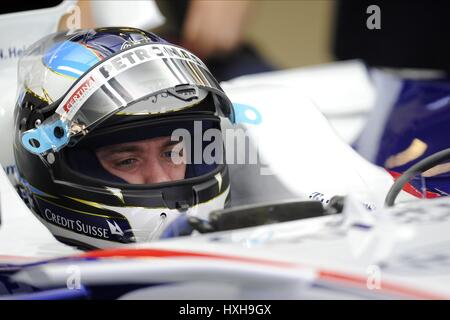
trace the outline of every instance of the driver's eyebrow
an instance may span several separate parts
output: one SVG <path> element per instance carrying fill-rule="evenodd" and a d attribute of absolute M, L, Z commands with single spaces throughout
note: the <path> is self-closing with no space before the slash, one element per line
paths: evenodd
<path fill-rule="evenodd" d="M 104 148 L 99 150 L 99 152 L 103 153 L 107 156 L 117 153 L 123 153 L 130 152 L 130 153 L 134 152 L 138 152 L 142 149 L 139 146 L 135 145 L 119 145 L 115 146 L 112 146 Z"/>
<path fill-rule="evenodd" d="M 120 153 L 128 153 L 126 152 L 132 153 L 141 151 L 141 147 L 140 146 L 131 144 L 132 145 L 122 145 L 110 146 L 103 148 L 99 149 L 99 153 L 100 151 L 105 156 L 109 156 L 113 154 Z M 180 143 L 182 141 L 172 141 L 169 139 L 162 144 L 161 148 L 166 148 Z"/>
<path fill-rule="evenodd" d="M 169 140 L 165 142 L 164 143 L 162 146 L 164 148 L 171 146 L 176 145 L 182 142 L 182 140 L 178 141 L 175 141 Z"/>

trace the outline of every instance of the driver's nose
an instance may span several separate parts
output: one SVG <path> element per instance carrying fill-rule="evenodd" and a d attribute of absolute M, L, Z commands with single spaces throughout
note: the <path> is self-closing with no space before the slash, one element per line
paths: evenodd
<path fill-rule="evenodd" d="M 156 159 L 155 160 L 151 160 L 147 161 L 146 162 L 143 172 L 143 179 L 145 184 L 153 184 L 167 182 L 171 181 L 171 179 L 168 173 L 165 169 L 161 162 Z"/>

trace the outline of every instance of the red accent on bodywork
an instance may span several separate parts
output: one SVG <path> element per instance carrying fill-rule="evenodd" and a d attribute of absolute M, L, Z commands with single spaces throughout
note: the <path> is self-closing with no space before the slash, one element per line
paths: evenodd
<path fill-rule="evenodd" d="M 416 299 L 426 299 L 437 300 L 448 299 L 448 298 L 434 294 L 406 287 L 401 286 L 386 282 L 380 281 L 380 289 L 373 289 L 373 291 L 377 290 L 381 290 L 383 292 L 410 297 Z M 350 283 L 361 288 L 367 288 L 367 277 L 362 277 L 337 273 L 333 271 L 319 271 L 318 279 L 327 281 L 340 282 L 346 285 Z"/>
<path fill-rule="evenodd" d="M 421 192 L 410 183 L 408 181 L 403 188 L 404 191 L 418 198 L 423 198 L 422 192 Z M 441 196 L 437 193 L 426 190 L 425 193 L 425 197 L 428 198 L 436 198 Z M 401 175 L 401 173 L 389 170 L 386 169 L 389 174 L 394 178 L 394 181 L 398 179 Z"/>
<path fill-rule="evenodd" d="M 367 288 L 367 278 L 333 271 L 324 270 L 314 267 L 303 266 L 299 264 L 255 258 L 248 258 L 237 256 L 221 255 L 195 252 L 158 249 L 119 249 L 110 249 L 91 251 L 78 256 L 82 258 L 177 258 L 195 258 L 218 259 L 240 262 L 260 264 L 270 266 L 289 268 L 305 268 L 314 271 L 318 280 L 328 281 L 334 283 L 341 283 L 344 285 L 357 287 L 361 289 Z M 379 290 L 387 294 L 395 295 L 415 299 L 449 299 L 449 297 L 439 295 L 415 289 L 381 281 Z"/>
<path fill-rule="evenodd" d="M 184 251 L 149 249 L 107 249 L 105 250 L 101 250 L 91 251 L 80 255 L 80 257 L 87 258 L 108 258 L 112 257 L 149 258 L 166 258 L 181 257 L 185 258 L 189 257 L 208 258 L 220 259 L 243 262 L 262 264 L 283 267 L 298 267 L 298 264 L 269 260 L 253 258 L 248 258 L 236 256 L 218 255 Z"/>

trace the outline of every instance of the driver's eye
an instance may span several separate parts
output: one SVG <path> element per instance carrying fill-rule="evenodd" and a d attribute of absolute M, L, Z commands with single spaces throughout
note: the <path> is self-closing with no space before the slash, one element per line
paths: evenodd
<path fill-rule="evenodd" d="M 127 158 L 129 159 L 122 160 L 115 163 L 115 166 L 121 168 L 125 168 L 133 166 L 137 161 L 137 159 L 131 158 Z"/>
<path fill-rule="evenodd" d="M 171 150 L 167 150 L 161 153 L 162 157 L 167 158 L 169 160 L 173 158 L 171 157 L 182 157 L 183 155 L 183 148 L 179 149 L 181 150 L 176 150 L 175 146 L 174 148 L 170 149 Z"/>
<path fill-rule="evenodd" d="M 174 157 L 182 157 L 183 153 L 182 150 L 178 152 L 177 152 L 173 150 L 168 150 L 170 151 L 166 151 L 162 153 L 162 155 L 163 157 L 169 159 L 167 160 L 171 160 L 173 156 Z"/>
<path fill-rule="evenodd" d="M 175 154 L 171 149 L 170 151 L 166 151 L 162 153 L 162 156 L 166 158 L 172 158 L 170 157 L 175 156 Z"/>

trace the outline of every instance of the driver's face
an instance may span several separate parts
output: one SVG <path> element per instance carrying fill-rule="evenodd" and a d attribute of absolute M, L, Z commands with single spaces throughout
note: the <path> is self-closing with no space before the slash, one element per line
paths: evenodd
<path fill-rule="evenodd" d="M 178 159 L 183 159 L 182 149 L 179 142 L 171 141 L 170 136 L 149 139 L 136 142 L 123 143 L 100 148 L 96 151 L 96 155 L 104 169 L 112 174 L 121 178 L 131 184 L 147 184 L 167 182 L 184 179 L 185 175 L 186 167 L 185 161 L 179 161 L 181 164 L 175 164 L 172 160 L 173 152 L 177 152 Z"/>

